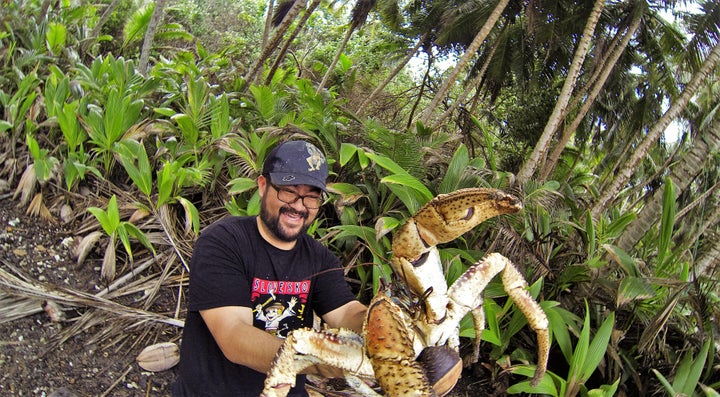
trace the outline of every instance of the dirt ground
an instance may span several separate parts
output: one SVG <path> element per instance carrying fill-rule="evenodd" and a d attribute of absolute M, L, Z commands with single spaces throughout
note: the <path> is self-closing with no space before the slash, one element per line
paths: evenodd
<path fill-rule="evenodd" d="M 43 300 L 19 298 L 0 287 L 0 305 L 16 305 L 18 299 L 24 302 L 18 318 L 4 313 L 0 317 L 0 396 L 42 396 L 65 397 L 98 396 L 169 396 L 177 367 L 157 373 L 144 371 L 137 365 L 135 358 L 146 344 L 133 342 L 133 334 L 119 345 L 106 346 L 97 336 L 103 332 L 104 324 L 99 324 L 82 332 L 77 332 L 61 343 L 57 342 L 67 335 L 84 308 L 65 308 L 66 321 L 52 321 L 50 315 L 43 308 Z M 12 199 L 11 193 L 0 191 L 0 269 L 15 275 L 22 274 L 34 285 L 46 285 L 83 291 L 92 294 L 98 292 L 99 266 L 102 257 L 91 259 L 78 266 L 71 254 L 72 232 L 26 215 Z M 505 395 L 501 392 L 508 386 L 494 382 L 491 386 L 481 365 L 467 369 L 450 396 Z M 162 341 L 178 341 L 181 331 L 178 327 L 166 326 Z"/>
<path fill-rule="evenodd" d="M 8 321 L 0 316 L 0 396 L 167 396 L 174 377 L 174 369 L 156 373 L 143 371 L 134 360 L 145 345 L 132 345 L 131 339 L 119 346 L 104 346 L 94 338 L 93 331 L 102 332 L 102 327 L 98 326 L 88 332 L 79 333 L 58 344 L 59 338 L 65 337 L 83 308 L 65 310 L 67 321 L 53 322 L 44 310 L 42 300 L 21 299 L 26 304 L 21 311 L 25 313 L 36 313 Z M 73 235 L 69 231 L 28 216 L 17 207 L 8 192 L 0 195 L 0 268 L 13 274 L 20 273 L 37 283 L 69 288 L 93 294 L 97 292 L 98 272 L 95 267 L 100 262 L 90 260 L 81 266 L 77 265 L 70 252 Z M 0 302 L 12 302 L 10 297 L 0 289 Z M 181 331 L 168 326 L 168 333 Z"/>

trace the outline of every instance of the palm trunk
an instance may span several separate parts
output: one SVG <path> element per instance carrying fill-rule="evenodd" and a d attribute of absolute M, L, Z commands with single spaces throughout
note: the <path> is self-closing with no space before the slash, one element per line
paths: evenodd
<path fill-rule="evenodd" d="M 270 0 L 267 5 L 266 17 L 265 24 L 263 32 L 262 41 L 262 47 L 264 48 L 266 47 L 269 36 L 272 29 L 273 9 L 274 5 L 274 1 Z"/>
<path fill-rule="evenodd" d="M 718 258 L 720 258 L 720 239 L 715 235 L 707 238 L 713 243 L 706 252 L 699 257 L 695 262 L 694 267 L 694 273 L 696 277 L 701 275 L 704 276 L 709 276 L 713 268 L 713 265 L 718 266 Z"/>
<path fill-rule="evenodd" d="M 636 168 L 642 159 L 646 156 L 650 149 L 657 141 L 670 123 L 683 111 L 690 100 L 695 94 L 710 74 L 720 58 L 720 43 L 713 48 L 703 63 L 699 71 L 695 74 L 690 82 L 685 87 L 676 101 L 674 101 L 666 113 L 650 129 L 645 137 L 634 150 L 631 156 L 618 171 L 615 178 L 612 182 L 609 187 L 603 190 L 599 198 L 591 210 L 591 214 L 594 219 L 598 219 L 601 213 L 609 206 L 611 201 L 617 196 L 630 179 Z"/>
<path fill-rule="evenodd" d="M 297 0 L 294 4 L 275 31 L 275 34 L 263 48 L 259 57 L 258 58 L 248 71 L 244 78 L 246 84 L 244 90 L 246 90 L 254 81 L 256 76 L 264 63 L 276 48 L 283 36 L 302 9 L 306 6 L 306 0 Z"/>
<path fill-rule="evenodd" d="M 159 25 L 162 20 L 165 5 L 167 0 L 156 0 L 155 5 L 144 39 L 140 56 L 138 63 L 138 72 L 143 75 L 146 75 L 148 67 L 149 58 L 149 54 L 153 44 L 155 34 Z"/>
<path fill-rule="evenodd" d="M 543 158 L 549 150 L 550 143 L 561 122 L 561 116 L 565 111 L 569 102 L 583 63 L 586 56 L 589 50 L 597 23 L 604 7 L 604 0 L 596 0 L 587 22 L 567 76 L 564 83 L 556 105 L 533 151 L 518 173 L 517 178 L 517 184 L 521 186 L 531 178 Z"/>
<path fill-rule="evenodd" d="M 676 188 L 675 192 L 676 198 L 683 192 L 704 168 L 707 160 L 711 158 L 711 154 L 720 148 L 720 122 L 717 122 L 704 133 L 694 140 L 692 148 L 672 170 L 670 174 L 671 181 Z M 656 191 L 650 202 L 644 205 L 636 218 L 625 230 L 618 240 L 616 245 L 627 251 L 633 248 L 652 227 L 656 225 L 662 211 L 664 186 Z"/>
<path fill-rule="evenodd" d="M 352 23 L 349 28 L 332 61 L 325 73 L 322 80 L 316 90 L 317 93 L 321 92 L 327 83 L 327 82 L 334 71 L 334 69 L 345 48 L 356 28 L 356 24 Z"/>
<path fill-rule="evenodd" d="M 451 71 L 443 83 L 430 104 L 420 116 L 418 120 L 424 124 L 427 124 L 438 105 L 444 100 L 451 88 L 456 82 L 457 77 L 461 71 L 465 69 L 471 58 L 474 57 L 477 51 L 488 35 L 490 31 L 494 26 L 509 2 L 509 0 L 500 0 L 495 8 L 492 12 L 483 26 L 466 50 L 462 57 Z"/>
<path fill-rule="evenodd" d="M 303 16 L 285 42 L 279 53 L 278 53 L 265 81 L 265 84 L 269 85 L 274 75 L 293 41 L 302 30 L 311 15 L 321 2 L 321 0 L 313 0 L 313 1 L 303 15 Z"/>
<path fill-rule="evenodd" d="M 88 36 L 88 39 L 81 44 L 81 48 L 83 52 L 88 51 L 89 47 L 93 44 L 95 40 L 100 34 L 102 28 L 119 4 L 119 0 L 113 0 L 106 8 L 102 14 L 100 18 Z"/>
<path fill-rule="evenodd" d="M 613 48 L 612 52 L 609 58 L 600 69 L 601 71 L 600 75 L 594 82 L 592 86 L 592 90 L 584 101 L 578 113 L 572 121 L 569 127 L 565 128 L 561 138 L 541 170 L 539 179 L 540 183 L 546 181 L 549 176 L 556 166 L 563 151 L 585 116 L 591 108 L 617 62 L 640 25 L 642 14 L 638 13 L 633 20 L 631 25 L 619 44 Z M 567 110 L 574 108 L 574 105 L 565 109 L 563 120 L 567 114 Z M 585 95 L 578 95 L 576 99 L 579 99 Z"/>
<path fill-rule="evenodd" d="M 464 102 L 467 97 L 472 90 L 470 88 L 474 88 L 476 95 L 479 91 L 479 87 L 481 80 L 485 74 L 498 47 L 499 43 L 496 41 L 495 45 L 491 49 L 484 64 L 481 69 L 467 86 L 468 89 L 464 90 L 445 112 L 436 120 L 434 122 L 430 128 L 433 130 L 439 128 L 457 109 L 460 104 Z M 475 110 L 471 109 L 469 113 L 473 114 Z"/>

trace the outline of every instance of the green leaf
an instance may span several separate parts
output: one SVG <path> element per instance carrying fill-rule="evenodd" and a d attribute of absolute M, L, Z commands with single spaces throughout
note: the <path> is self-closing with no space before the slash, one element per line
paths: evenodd
<path fill-rule="evenodd" d="M 588 210 L 585 214 L 585 230 L 586 236 L 587 242 L 586 240 L 587 253 L 589 257 L 595 256 L 596 244 L 596 232 L 594 223 L 590 212 Z"/>
<path fill-rule="evenodd" d="M 185 114 L 177 114 L 172 117 L 172 120 L 176 122 L 181 132 L 185 142 L 193 146 L 197 143 L 200 133 L 199 129 L 194 121 L 189 115 Z"/>
<path fill-rule="evenodd" d="M 152 244 L 149 239 L 137 226 L 133 224 L 128 222 L 123 222 L 123 228 L 126 233 L 131 236 L 138 240 L 142 245 L 149 249 L 155 254 L 155 250 Z M 129 249 L 129 243 L 126 247 L 126 249 Z M 128 251 L 128 254 L 131 255 L 131 252 Z"/>
<path fill-rule="evenodd" d="M 603 244 L 602 247 L 608 252 L 615 262 L 617 262 L 624 271 L 626 275 L 637 277 L 641 277 L 640 272 L 634 259 L 626 252 L 620 248 L 616 246 L 608 244 Z"/>
<path fill-rule="evenodd" d="M 366 153 L 368 158 L 369 158 L 378 165 L 394 174 L 408 174 L 408 172 L 396 163 L 389 158 L 385 156 L 374 153 Z"/>
<path fill-rule="evenodd" d="M 243 178 L 236 178 L 232 180 L 227 184 L 229 188 L 228 193 L 232 195 L 238 194 L 257 188 L 257 183 L 255 179 L 247 178 L 241 177 Z"/>
<path fill-rule="evenodd" d="M 227 97 L 224 93 L 217 98 L 212 100 L 212 106 L 218 110 L 211 114 L 211 121 L 210 128 L 213 139 L 217 139 L 230 131 L 230 125 L 229 102 Z"/>
<path fill-rule="evenodd" d="M 421 204 L 431 200 L 433 197 L 433 195 L 427 187 L 421 182 L 416 178 L 408 174 L 396 174 L 387 176 L 381 179 L 381 183 L 396 184 L 402 186 L 407 187 L 418 193 L 419 197 L 423 200 Z"/>
<path fill-rule="evenodd" d="M 348 143 L 341 143 L 339 154 L 339 162 L 341 166 L 345 166 L 353 157 L 355 153 L 359 151 L 358 147 L 352 144 Z"/>
<path fill-rule="evenodd" d="M 275 113 L 276 105 L 276 98 L 270 86 L 258 86 L 252 85 L 250 90 L 254 97 L 256 109 L 264 120 L 271 120 Z"/>
<path fill-rule="evenodd" d="M 540 303 L 547 316 L 549 324 L 549 329 L 552 335 L 552 339 L 558 344 L 567 362 L 571 362 L 572 352 L 572 338 L 569 330 L 571 321 L 569 318 L 567 310 L 561 308 L 557 306 L 557 302 L 548 301 L 544 301 Z"/>
<path fill-rule="evenodd" d="M 649 299 L 655 296 L 655 291 L 653 287 L 646 278 L 630 276 L 626 276 L 621 281 L 618 290 L 616 304 L 619 307 L 634 301 L 639 300 Z"/>
<path fill-rule="evenodd" d="M 569 390 L 573 388 L 572 385 L 576 385 L 584 383 L 582 376 L 585 361 L 588 353 L 590 337 L 590 317 L 587 302 L 585 306 L 586 312 L 582 329 L 574 350 L 568 373 L 567 381 Z"/>
<path fill-rule="evenodd" d="M 673 383 L 674 390 L 686 396 L 692 396 L 703 372 L 708 354 L 711 340 L 707 340 L 694 360 L 689 352 L 684 356 L 675 376 Z"/>
<path fill-rule="evenodd" d="M 633 221 L 637 217 L 636 213 L 632 212 L 627 213 L 622 215 L 616 219 L 609 225 L 605 229 L 603 232 L 603 238 L 608 239 L 613 239 L 619 237 L 624 230 L 627 225 Z"/>
<path fill-rule="evenodd" d="M 65 47 L 67 40 L 67 28 L 64 24 L 57 22 L 50 22 L 47 27 L 46 36 L 46 42 L 48 50 L 54 55 L 58 55 Z"/>
<path fill-rule="evenodd" d="M 131 248 L 128 230 L 132 224 L 126 222 L 122 222 L 116 230 L 116 234 L 120 239 L 123 245 L 125 250 L 128 255 L 131 262 L 133 261 L 132 247 Z"/>
<path fill-rule="evenodd" d="M 191 230 L 195 235 L 199 235 L 200 226 L 199 213 L 197 209 L 193 203 L 183 197 L 178 197 L 178 200 L 183 207 L 185 211 L 186 226 L 185 229 L 189 231 Z"/>
<path fill-rule="evenodd" d="M 174 162 L 166 162 L 161 170 L 156 171 L 157 176 L 158 196 L 156 205 L 159 207 L 168 202 L 173 193 L 175 185 L 175 170 L 173 166 Z"/>
<path fill-rule="evenodd" d="M 530 380 L 519 382 L 510 386 L 507 390 L 507 394 L 547 395 L 557 397 L 561 394 L 557 388 L 555 382 L 561 383 L 564 381 L 556 375 L 549 371 L 548 371 L 537 386 L 534 387 L 530 385 Z M 523 375 L 529 378 L 534 377 L 535 370 L 535 366 L 520 365 L 511 368 L 510 371 L 514 374 Z"/>
<path fill-rule="evenodd" d="M 482 333 L 482 340 L 486 341 L 497 346 L 502 346 L 502 336 L 498 320 L 498 312 L 500 312 L 500 307 L 491 299 L 485 299 L 485 302 L 483 306 L 486 316 L 487 327 Z"/>
<path fill-rule="evenodd" d="M 581 379 L 583 383 L 588 380 L 606 354 L 611 335 L 614 328 L 615 313 L 611 312 L 596 332 L 594 337 L 590 343 L 587 356 L 581 370 Z"/>
<path fill-rule="evenodd" d="M 143 144 L 134 140 L 126 139 L 117 143 L 115 146 L 116 151 L 120 157 L 120 161 L 128 174 L 135 184 L 146 197 L 150 197 L 152 189 L 152 172 L 147 153 Z"/>
<path fill-rule="evenodd" d="M 675 391 L 673 387 L 670 383 L 660 372 L 655 369 L 652 369 L 653 372 L 664 387 L 669 395 L 674 396 L 678 395 L 678 392 Z"/>
<path fill-rule="evenodd" d="M 469 157 L 469 152 L 466 146 L 463 144 L 458 147 L 453 156 L 449 164 L 442 181 L 438 189 L 438 193 L 448 193 L 456 190 L 461 187 L 460 182 L 468 166 L 470 160 Z"/>
<path fill-rule="evenodd" d="M 114 234 L 120 225 L 118 208 L 117 203 L 117 197 L 114 195 L 109 199 L 107 211 L 97 207 L 89 207 L 88 211 L 94 215 L 107 235 L 110 236 Z"/>

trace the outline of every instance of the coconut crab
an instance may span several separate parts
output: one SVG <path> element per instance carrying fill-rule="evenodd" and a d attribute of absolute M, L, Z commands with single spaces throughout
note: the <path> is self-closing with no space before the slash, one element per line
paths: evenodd
<path fill-rule="evenodd" d="M 545 373 L 549 351 L 548 321 L 546 315 L 528 292 L 526 280 L 508 259 L 497 253 L 490 254 L 472 266 L 451 286 L 447 287 L 436 245 L 451 241 L 486 220 L 499 215 L 513 213 L 523 209 L 520 200 L 497 189 L 471 188 L 437 196 L 423 207 L 394 233 L 391 264 L 395 275 L 407 288 L 395 288 L 376 294 L 369 306 L 362 336 L 346 329 L 331 329 L 320 331 L 301 329 L 292 332 L 281 347 L 266 380 L 262 396 L 285 396 L 295 381 L 295 374 L 319 362 L 341 368 L 349 385 L 365 396 L 380 395 L 362 379 L 375 379 L 384 393 L 389 396 L 443 396 L 453 388 L 462 371 L 462 361 L 459 356 L 459 323 L 466 314 L 471 313 L 476 331 L 474 350 L 468 362 L 478 362 L 480 334 L 485 324 L 482 293 L 491 279 L 501 273 L 505 290 L 528 320 L 538 339 L 538 362 L 532 383 L 536 385 Z"/>

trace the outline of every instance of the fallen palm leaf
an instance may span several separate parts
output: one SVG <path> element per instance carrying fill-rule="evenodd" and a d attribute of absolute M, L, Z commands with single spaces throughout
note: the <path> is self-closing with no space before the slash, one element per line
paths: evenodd
<path fill-rule="evenodd" d="M 184 327 L 184 321 L 172 318 L 159 314 L 127 306 L 96 296 L 83 292 L 65 288 L 55 287 L 36 281 L 31 282 L 10 273 L 4 269 L 0 269 L 0 289 L 10 294 L 43 300 L 52 300 L 60 304 L 77 307 L 91 307 L 111 314 L 115 317 L 124 318 L 129 318 L 166 324 L 178 327 Z"/>
<path fill-rule="evenodd" d="M 34 197 L 28 206 L 26 214 L 34 217 L 38 217 L 50 223 L 55 223 L 55 220 L 45 204 L 44 204 L 42 192 L 38 192 Z"/>
<path fill-rule="evenodd" d="M 116 272 L 116 246 L 115 235 L 114 233 L 110 235 L 109 243 L 106 247 L 101 268 L 101 279 L 105 281 L 111 281 L 115 278 Z"/>
<path fill-rule="evenodd" d="M 19 181 L 15 191 L 13 195 L 13 200 L 17 199 L 18 196 L 20 196 L 20 202 L 16 205 L 20 208 L 24 207 L 30 202 L 30 197 L 34 194 L 37 182 L 37 178 L 34 169 L 34 164 L 29 164 L 23 173 Z"/>
<path fill-rule="evenodd" d="M 77 261 L 77 265 L 81 265 L 85 260 L 96 244 L 103 235 L 103 233 L 99 231 L 94 231 L 84 237 L 77 245 L 73 250 L 73 254 Z"/>

